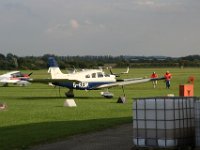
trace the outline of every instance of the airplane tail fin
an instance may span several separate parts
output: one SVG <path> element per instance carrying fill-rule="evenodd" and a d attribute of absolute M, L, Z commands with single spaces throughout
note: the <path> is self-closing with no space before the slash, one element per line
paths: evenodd
<path fill-rule="evenodd" d="M 60 69 L 57 63 L 57 62 L 54 57 L 49 57 L 48 60 L 48 64 L 49 68 L 48 73 L 52 74 L 51 75 L 51 78 L 54 79 L 61 77 L 59 76 L 63 74 Z"/>

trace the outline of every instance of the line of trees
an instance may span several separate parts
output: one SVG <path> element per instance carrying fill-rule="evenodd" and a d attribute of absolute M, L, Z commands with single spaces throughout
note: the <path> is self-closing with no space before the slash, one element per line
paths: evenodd
<path fill-rule="evenodd" d="M 6 55 L 4 55 L 0 53 L 0 70 L 13 70 L 17 69 L 24 70 L 33 70 L 44 69 L 48 68 L 48 57 L 50 56 L 54 56 L 58 62 L 59 65 L 61 69 L 70 68 L 89 68 L 108 67 L 110 66 L 115 67 L 127 67 L 127 66 L 136 68 L 153 67 L 200 67 L 200 55 L 191 55 L 183 57 L 175 58 L 170 57 L 152 56 L 147 57 L 141 56 L 119 56 L 115 57 L 111 56 L 58 56 L 47 54 L 46 54 L 42 56 L 30 56 L 20 57 L 16 55 L 9 53 Z"/>

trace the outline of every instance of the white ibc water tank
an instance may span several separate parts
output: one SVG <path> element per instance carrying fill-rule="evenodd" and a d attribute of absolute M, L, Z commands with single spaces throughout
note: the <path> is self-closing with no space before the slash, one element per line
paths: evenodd
<path fill-rule="evenodd" d="M 133 106 L 133 141 L 134 145 L 142 147 L 144 146 L 162 147 L 174 147 L 182 145 L 194 145 L 194 98 L 190 97 L 157 97 L 155 98 L 146 98 L 134 99 Z"/>
<path fill-rule="evenodd" d="M 196 101 L 195 104 L 195 138 L 196 140 L 195 139 L 196 143 L 196 147 L 200 147 L 200 101 Z"/>

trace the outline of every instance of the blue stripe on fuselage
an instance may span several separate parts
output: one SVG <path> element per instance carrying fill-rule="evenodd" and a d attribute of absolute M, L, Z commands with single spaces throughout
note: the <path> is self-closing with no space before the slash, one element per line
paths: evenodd
<path fill-rule="evenodd" d="M 81 82 L 77 83 L 73 82 L 53 82 L 55 83 L 51 83 L 57 86 L 65 87 L 71 89 L 86 90 L 92 90 L 96 89 L 96 87 L 100 86 L 100 85 L 112 83 L 114 82 Z"/>

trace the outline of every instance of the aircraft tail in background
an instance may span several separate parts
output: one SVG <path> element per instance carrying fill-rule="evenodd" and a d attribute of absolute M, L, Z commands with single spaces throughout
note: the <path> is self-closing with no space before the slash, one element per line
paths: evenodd
<path fill-rule="evenodd" d="M 129 68 L 128 66 L 126 72 L 115 73 L 111 70 L 113 69 L 111 67 L 110 70 L 111 75 L 115 75 L 116 77 L 120 77 L 121 74 L 128 74 L 129 72 Z"/>

